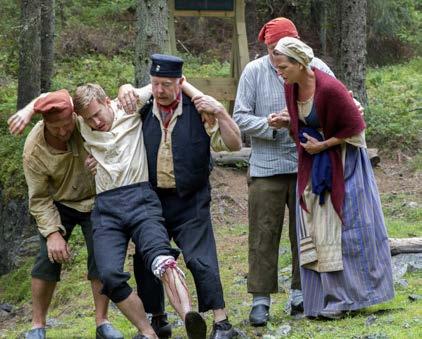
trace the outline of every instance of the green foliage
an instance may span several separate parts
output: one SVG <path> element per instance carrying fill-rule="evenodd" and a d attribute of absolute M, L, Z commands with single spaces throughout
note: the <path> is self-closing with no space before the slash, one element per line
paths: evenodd
<path fill-rule="evenodd" d="M 368 2 L 367 30 L 368 62 L 372 65 L 383 65 L 395 63 L 408 59 L 416 55 L 422 55 L 422 3 L 418 0 L 374 0 Z"/>
<path fill-rule="evenodd" d="M 367 134 L 368 140 L 371 145 L 377 145 L 392 149 L 417 150 L 421 144 L 422 118 L 422 74 L 419 69 L 422 69 L 422 58 L 417 58 L 406 64 L 392 66 L 376 69 L 369 69 L 366 81 L 369 100 L 369 106 L 365 113 L 365 119 L 367 123 Z"/>
<path fill-rule="evenodd" d="M 4 76 L 7 74 L 17 74 L 17 67 L 18 49 L 16 36 L 19 36 L 20 27 L 19 18 L 19 1 L 6 0 L 1 2 L 0 21 L 0 88 Z"/>
<path fill-rule="evenodd" d="M 0 303 L 5 302 L 15 304 L 28 303 L 31 299 L 31 283 L 29 278 L 33 263 L 33 258 L 29 258 L 24 264 L 17 269 L 7 274 L 0 277 Z"/>
<path fill-rule="evenodd" d="M 422 152 L 420 149 L 417 154 L 413 157 L 410 163 L 410 169 L 415 172 L 422 172 Z"/>
<path fill-rule="evenodd" d="M 72 92 L 78 86 L 89 82 L 100 84 L 111 98 L 114 98 L 117 94 L 118 87 L 123 84 L 133 82 L 134 74 L 132 60 L 126 56 L 115 56 L 112 58 L 108 58 L 102 55 L 96 55 L 91 57 L 79 58 L 70 58 L 63 60 L 57 70 L 52 86 L 55 89 L 65 88 Z"/>
<path fill-rule="evenodd" d="M 422 40 L 422 34 L 421 5 L 420 0 L 372 0 L 368 2 L 368 26 L 369 30 L 368 35 L 369 38 L 375 37 L 377 39 L 383 40 L 382 39 L 399 37 L 402 41 L 421 44 Z"/>
<path fill-rule="evenodd" d="M 0 161 L 1 165 L 0 170 L 0 185 L 3 189 L 3 199 L 6 200 L 13 197 L 22 197 L 26 195 L 26 185 L 23 174 L 22 167 L 22 151 L 25 139 L 22 137 L 15 137 L 9 134 L 7 127 L 7 119 L 9 116 L 9 112 L 13 112 L 16 107 L 16 88 L 15 83 L 11 82 L 6 86 L 0 88 Z"/>
<path fill-rule="evenodd" d="M 104 27 L 104 20 L 108 19 L 111 22 L 122 17 L 126 11 L 135 12 L 136 0 L 110 0 L 106 1 L 90 0 L 76 0 L 68 1 L 58 0 L 57 4 L 62 12 L 66 24 L 79 22 L 93 27 Z M 59 21 L 59 25 L 64 23 Z"/>
<path fill-rule="evenodd" d="M 179 54 L 184 60 L 184 74 L 188 79 L 192 77 L 225 77 L 230 75 L 230 64 L 227 62 L 220 62 L 215 59 L 205 63 L 203 61 L 201 58 L 186 54 Z"/>

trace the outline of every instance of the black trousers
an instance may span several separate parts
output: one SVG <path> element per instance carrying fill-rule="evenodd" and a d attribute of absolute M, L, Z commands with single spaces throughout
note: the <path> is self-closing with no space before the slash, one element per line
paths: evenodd
<path fill-rule="evenodd" d="M 113 302 L 117 303 L 126 299 L 133 290 L 127 283 L 130 277 L 129 273 L 124 271 L 124 264 L 129 240 L 132 239 L 136 247 L 136 251 L 142 254 L 148 268 L 157 255 L 172 255 L 177 257 L 180 252 L 171 248 L 166 230 L 163 223 L 161 204 L 156 194 L 152 189 L 149 183 L 144 182 L 136 184 L 125 186 L 103 192 L 98 194 L 92 214 L 94 249 L 95 258 L 103 287 L 102 293 L 108 296 Z"/>
<path fill-rule="evenodd" d="M 187 267 L 192 272 L 198 297 L 199 311 L 204 312 L 209 310 L 220 309 L 225 307 L 219 271 L 216 249 L 210 214 L 210 204 L 211 198 L 209 184 L 190 196 L 180 198 L 175 190 L 157 189 L 157 193 L 162 204 L 166 227 L 170 238 L 174 239 L 175 243 L 182 251 Z M 164 312 L 164 291 L 161 283 L 144 264 L 140 254 L 136 254 L 134 260 L 134 271 L 138 289 L 138 294 L 143 301 L 146 312 L 155 314 Z"/>

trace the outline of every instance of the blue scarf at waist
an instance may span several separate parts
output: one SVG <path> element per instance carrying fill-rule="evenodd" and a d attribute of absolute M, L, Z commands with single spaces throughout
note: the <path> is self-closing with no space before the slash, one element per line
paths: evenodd
<path fill-rule="evenodd" d="M 325 203 L 325 192 L 331 192 L 332 184 L 332 170 L 331 163 L 328 151 L 326 150 L 312 155 L 313 159 L 311 176 L 312 180 L 312 192 L 319 196 L 319 204 L 322 205 Z M 299 138 L 302 143 L 306 143 L 307 139 L 302 135 L 305 133 L 319 141 L 323 141 L 324 139 L 322 135 L 315 128 L 307 127 L 301 127 L 299 131 Z"/>

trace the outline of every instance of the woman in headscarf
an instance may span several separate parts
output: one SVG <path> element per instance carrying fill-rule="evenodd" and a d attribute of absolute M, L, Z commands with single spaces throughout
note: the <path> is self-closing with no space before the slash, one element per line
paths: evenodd
<path fill-rule="evenodd" d="M 297 38 L 285 37 L 277 43 L 274 52 L 278 72 L 284 79 L 288 113 L 283 114 L 269 123 L 276 127 L 288 126 L 298 149 L 297 218 L 297 228 L 305 315 L 312 317 L 340 318 L 348 311 L 355 310 L 391 299 L 394 295 L 389 244 L 377 187 L 367 152 L 364 134 L 365 124 L 362 116 L 344 85 L 336 79 L 314 68 L 308 67 L 314 53 L 311 48 Z"/>

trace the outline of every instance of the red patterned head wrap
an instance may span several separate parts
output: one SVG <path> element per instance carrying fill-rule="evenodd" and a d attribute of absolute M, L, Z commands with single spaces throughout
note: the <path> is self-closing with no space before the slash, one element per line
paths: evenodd
<path fill-rule="evenodd" d="M 37 100 L 34 104 L 34 109 L 35 113 L 42 113 L 44 121 L 52 123 L 66 118 L 72 115 L 73 111 L 73 107 L 70 96 L 67 90 L 62 89 L 58 91 L 52 92 L 41 98 Z"/>
<path fill-rule="evenodd" d="M 288 19 L 283 17 L 279 17 L 272 20 L 268 22 L 264 25 L 259 33 L 258 38 L 259 41 L 264 42 L 268 45 L 278 42 L 281 38 L 286 37 L 290 37 L 299 38 L 297 30 L 293 22 Z"/>

